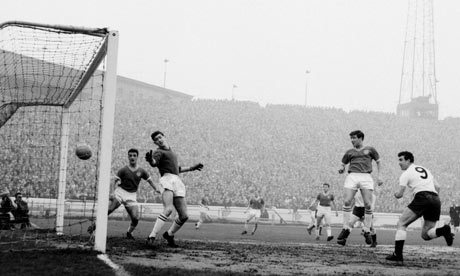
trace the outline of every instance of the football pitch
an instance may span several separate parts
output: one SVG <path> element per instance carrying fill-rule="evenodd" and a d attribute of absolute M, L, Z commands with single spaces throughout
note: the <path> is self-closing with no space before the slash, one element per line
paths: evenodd
<path fill-rule="evenodd" d="M 109 221 L 110 236 L 108 243 L 108 254 L 114 262 L 125 268 L 132 275 L 306 275 L 459 275 L 460 261 L 459 242 L 455 241 L 453 247 L 446 247 L 443 237 L 430 241 L 424 241 L 420 236 L 420 230 L 410 230 L 406 241 L 404 266 L 399 266 L 385 261 L 385 257 L 393 251 L 395 229 L 378 229 L 378 246 L 374 249 L 365 244 L 361 229 L 355 229 L 350 236 L 346 246 L 337 245 L 335 237 L 331 242 L 326 242 L 326 234 L 324 229 L 319 241 L 315 240 L 315 236 L 307 233 L 305 225 L 260 224 L 255 235 L 241 235 L 244 225 L 233 223 L 205 223 L 196 231 L 193 221 L 188 223 L 175 235 L 179 248 L 169 248 L 163 238 L 159 237 L 154 246 L 150 248 L 144 244 L 145 239 L 153 226 L 153 222 L 142 222 L 135 233 L 136 241 L 124 240 L 123 235 L 129 225 L 128 221 Z M 332 228 L 333 235 L 338 236 L 340 228 Z M 170 224 L 162 229 L 167 230 Z"/>
<path fill-rule="evenodd" d="M 57 253 L 53 251 L 42 251 L 34 256 L 30 251 L 24 252 L 10 252 L 12 258 L 21 253 L 23 261 L 29 255 L 27 262 L 32 275 L 110 275 L 288 275 L 459 275 L 460 265 L 459 243 L 455 240 L 452 247 L 446 247 L 443 237 L 430 241 L 421 240 L 419 229 L 408 231 L 403 265 L 385 261 L 385 256 L 392 253 L 395 229 L 378 229 L 378 247 L 372 248 L 366 245 L 360 229 L 355 229 L 350 236 L 346 246 L 337 245 L 335 238 L 327 243 L 325 230 L 318 242 L 313 235 L 308 235 L 305 225 L 260 224 L 255 235 L 241 235 L 243 224 L 233 223 L 205 223 L 197 231 L 193 222 L 188 222 L 176 235 L 176 242 L 180 248 L 170 248 L 162 237 L 158 237 L 153 247 L 144 243 L 153 226 L 153 221 L 141 221 L 134 234 L 136 240 L 126 240 L 124 236 L 130 222 L 126 220 L 109 220 L 107 247 L 107 255 L 116 266 L 116 270 L 110 269 L 96 258 L 94 253 Z M 6 259 L 2 258 L 2 268 L 9 267 L 11 272 L 21 271 L 20 275 L 29 275 L 26 270 L 20 270 L 16 267 L 6 264 Z M 333 235 L 337 236 L 340 228 L 332 228 Z M 163 231 L 167 230 L 171 223 L 164 225 Z M 50 263 L 54 265 L 54 270 L 49 269 Z"/>

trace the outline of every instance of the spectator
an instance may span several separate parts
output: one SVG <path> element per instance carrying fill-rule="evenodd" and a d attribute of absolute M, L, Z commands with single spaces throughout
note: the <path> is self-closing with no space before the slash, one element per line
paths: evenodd
<path fill-rule="evenodd" d="M 29 208 L 27 202 L 23 200 L 21 192 L 17 192 L 15 195 L 15 199 L 14 204 L 15 202 L 16 207 L 12 212 L 13 215 L 16 223 L 20 223 L 21 225 L 21 229 L 23 229 L 31 226 L 29 218 Z"/>
<path fill-rule="evenodd" d="M 14 228 L 13 223 L 12 225 L 10 213 L 15 207 L 13 203 L 9 197 L 9 191 L 6 187 L 0 190 L 1 201 L 0 204 L 0 230 L 10 230 Z"/>

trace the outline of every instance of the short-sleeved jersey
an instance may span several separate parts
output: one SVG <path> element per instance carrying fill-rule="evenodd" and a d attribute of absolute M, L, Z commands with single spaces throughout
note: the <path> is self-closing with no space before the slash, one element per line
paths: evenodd
<path fill-rule="evenodd" d="M 174 175 L 179 175 L 179 171 L 178 160 L 177 155 L 170 149 L 161 149 L 159 148 L 154 152 L 153 157 L 154 159 L 158 168 L 160 174 L 162 177 L 165 173 L 176 174 Z"/>
<path fill-rule="evenodd" d="M 322 206 L 327 206 L 325 207 L 331 206 L 331 202 L 334 201 L 334 195 L 329 193 L 327 194 L 326 194 L 323 192 L 322 192 L 318 194 L 317 199 L 319 201 L 319 205 Z"/>
<path fill-rule="evenodd" d="M 208 206 L 209 205 L 209 201 L 207 197 L 203 197 L 200 202 L 200 205 L 204 206 Z"/>
<path fill-rule="evenodd" d="M 348 150 L 344 155 L 342 159 L 342 164 L 349 164 L 348 173 L 372 173 L 372 160 L 379 161 L 380 158 L 378 153 L 374 147 L 366 146 L 361 149 L 357 149 L 353 148 Z"/>
<path fill-rule="evenodd" d="M 125 166 L 118 171 L 116 177 L 121 181 L 119 185 L 118 186 L 122 188 L 128 192 L 137 192 L 141 179 L 147 180 L 151 177 L 150 176 L 147 171 L 141 168 L 137 168 L 134 172 L 127 166 Z"/>
<path fill-rule="evenodd" d="M 419 165 L 412 164 L 401 174 L 398 185 L 408 187 L 412 192 L 413 197 L 417 193 L 423 191 L 433 192 L 437 194 L 435 187 L 434 180 L 433 176 L 429 170 Z"/>
<path fill-rule="evenodd" d="M 262 208 L 264 205 L 264 200 L 261 198 L 255 199 L 257 198 L 254 198 L 250 199 L 249 203 L 249 207 L 253 209 L 262 209 Z"/>
<path fill-rule="evenodd" d="M 354 199 L 355 199 L 354 207 L 365 207 L 364 202 L 362 195 L 360 191 L 358 191 L 355 195 Z M 372 196 L 371 207 L 373 211 L 374 209 L 376 200 L 376 196 L 373 192 Z"/>

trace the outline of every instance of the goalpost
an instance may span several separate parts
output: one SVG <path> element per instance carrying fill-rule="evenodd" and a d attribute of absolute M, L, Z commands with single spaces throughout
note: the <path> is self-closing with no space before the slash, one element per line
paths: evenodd
<path fill-rule="evenodd" d="M 93 29 L 13 21 L 0 24 L 0 175 L 0 188 L 8 189 L 11 196 L 20 191 L 28 201 L 30 222 L 37 227 L 11 231 L 0 231 L 0 246 L 20 243 L 26 246 L 50 243 L 58 238 L 82 243 L 88 236 L 85 229 L 96 217 L 97 224 L 94 246 L 95 250 L 105 252 L 106 245 L 108 197 L 110 186 L 112 142 L 115 109 L 118 32 L 105 29 Z M 89 160 L 80 160 L 73 154 L 78 143 L 88 144 L 94 153 Z"/>

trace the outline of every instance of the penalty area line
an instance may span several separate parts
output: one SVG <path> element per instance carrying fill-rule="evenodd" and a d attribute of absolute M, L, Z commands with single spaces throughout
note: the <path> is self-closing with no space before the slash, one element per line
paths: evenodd
<path fill-rule="evenodd" d="M 123 267 L 116 264 L 105 254 L 98 254 L 97 257 L 99 259 L 114 270 L 116 274 L 116 276 L 131 276 Z"/>

